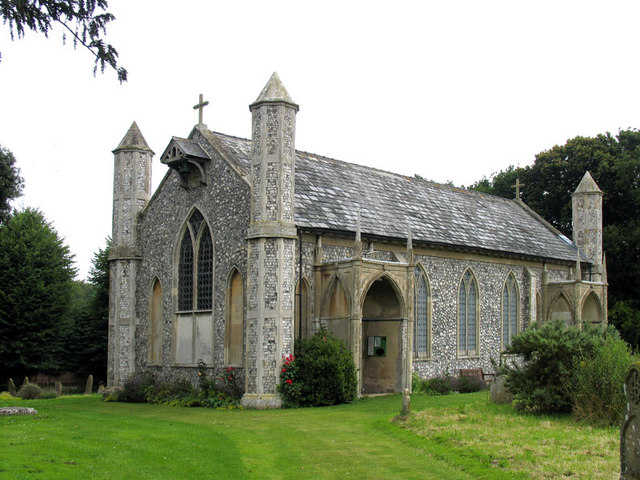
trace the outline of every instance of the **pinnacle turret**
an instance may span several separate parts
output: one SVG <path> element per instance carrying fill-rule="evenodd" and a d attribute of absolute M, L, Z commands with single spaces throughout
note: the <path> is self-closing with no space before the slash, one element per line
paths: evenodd
<path fill-rule="evenodd" d="M 116 149 L 113 150 L 113 153 L 123 150 L 138 150 L 150 152 L 153 156 L 154 152 L 149 147 L 136 122 L 134 121 Z"/>
<path fill-rule="evenodd" d="M 296 111 L 299 111 L 299 106 L 294 103 L 281 81 L 276 72 L 274 72 L 265 86 L 256 100 L 250 106 L 250 110 L 257 106 L 264 103 L 281 102 L 287 103 L 295 107 Z"/>

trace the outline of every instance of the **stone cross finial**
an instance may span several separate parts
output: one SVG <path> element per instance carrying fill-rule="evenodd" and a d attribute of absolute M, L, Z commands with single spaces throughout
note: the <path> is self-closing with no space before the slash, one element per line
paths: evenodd
<path fill-rule="evenodd" d="M 520 187 L 524 186 L 526 184 L 520 183 L 519 177 L 518 179 L 517 177 L 515 185 L 513 185 L 511 186 L 516 188 L 516 192 L 515 197 L 516 199 L 520 199 Z"/>
<path fill-rule="evenodd" d="M 203 124 L 203 108 L 208 105 L 209 105 L 209 101 L 203 101 L 203 94 L 199 94 L 199 103 L 193 106 L 194 111 L 195 109 L 199 110 L 199 119 L 198 124 L 201 125 Z"/>

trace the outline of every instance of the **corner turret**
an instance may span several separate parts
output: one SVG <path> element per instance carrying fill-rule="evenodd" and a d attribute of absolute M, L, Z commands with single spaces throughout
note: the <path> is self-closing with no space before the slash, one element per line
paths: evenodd
<path fill-rule="evenodd" d="M 122 385 L 128 376 L 135 372 L 135 342 L 136 316 L 134 291 L 137 273 L 141 256 L 137 230 L 138 214 L 148 203 L 151 193 L 151 162 L 153 154 L 136 123 L 134 121 L 119 144 L 114 151 L 114 176 L 112 242 L 110 253 L 110 293 L 108 355 L 108 386 L 116 387 Z"/>
<path fill-rule="evenodd" d="M 602 281 L 603 249 L 603 226 L 602 207 L 603 193 L 596 184 L 590 173 L 586 172 L 572 196 L 573 239 L 578 248 L 594 262 L 591 281 Z"/>

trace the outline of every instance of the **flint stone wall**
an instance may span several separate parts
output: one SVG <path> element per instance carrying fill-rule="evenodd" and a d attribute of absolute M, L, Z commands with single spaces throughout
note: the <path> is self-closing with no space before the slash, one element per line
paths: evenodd
<path fill-rule="evenodd" d="M 206 185 L 198 185 L 185 188 L 180 185 L 178 173 L 170 170 L 139 219 L 139 238 L 144 258 L 137 274 L 136 308 L 139 320 L 136 330 L 136 370 L 152 370 L 163 380 L 187 378 L 195 382 L 197 378 L 196 358 L 191 366 L 175 366 L 174 352 L 172 346 L 176 317 L 174 305 L 177 304 L 177 280 L 176 261 L 179 243 L 185 222 L 194 207 L 198 208 L 210 226 L 214 248 L 213 308 L 211 313 L 212 331 L 212 363 L 217 368 L 209 373 L 220 374 L 224 371 L 224 354 L 226 311 L 226 293 L 230 273 L 235 266 L 242 276 L 245 295 L 247 290 L 246 249 L 245 237 L 248 228 L 250 187 L 205 140 L 201 143 L 213 159 L 205 165 Z M 149 311 L 152 285 L 156 278 L 161 282 L 163 300 L 162 359 L 160 365 L 149 365 Z M 244 373 L 242 368 L 238 372 L 241 383 Z M 196 130 L 194 140 L 198 140 L 199 134 Z"/>

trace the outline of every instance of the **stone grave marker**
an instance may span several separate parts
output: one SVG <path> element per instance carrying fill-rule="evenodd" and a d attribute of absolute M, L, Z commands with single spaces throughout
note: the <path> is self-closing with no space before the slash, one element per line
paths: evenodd
<path fill-rule="evenodd" d="M 640 421 L 639 417 L 640 409 L 640 363 L 635 363 L 630 369 L 625 380 L 624 387 L 627 403 L 626 411 L 620 434 L 620 442 L 621 480 L 640 480 Z"/>

